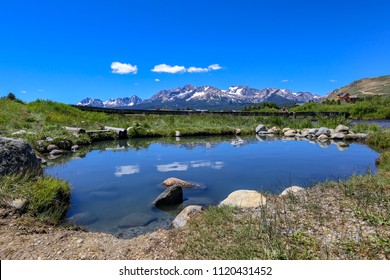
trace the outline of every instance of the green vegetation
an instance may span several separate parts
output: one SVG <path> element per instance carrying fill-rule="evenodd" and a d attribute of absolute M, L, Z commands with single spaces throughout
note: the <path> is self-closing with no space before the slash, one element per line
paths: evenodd
<path fill-rule="evenodd" d="M 339 89 L 335 90 L 330 94 L 329 98 L 336 98 L 337 94 L 342 93 L 348 93 L 351 95 L 356 95 L 360 97 L 375 95 L 386 95 L 390 94 L 390 75 L 386 75 L 388 76 L 383 76 L 371 78 L 366 78 L 355 81 L 350 84 L 343 87 Z"/>
<path fill-rule="evenodd" d="M 201 259 L 369 259 L 390 258 L 389 204 L 390 190 L 390 131 L 382 129 L 375 125 L 358 124 L 351 128 L 355 132 L 369 132 L 368 144 L 382 154 L 377 160 L 379 173 L 353 177 L 345 181 L 328 182 L 315 186 L 299 195 L 290 195 L 283 197 L 267 196 L 267 205 L 253 212 L 227 207 L 211 207 L 203 213 L 190 220 L 188 227 L 179 232 L 180 238 L 179 250 L 182 258 Z M 87 130 L 96 130 L 108 126 L 129 128 L 128 134 L 132 139 L 126 142 L 129 147 L 138 149 L 142 148 L 136 138 L 149 136 L 172 137 L 177 129 L 184 136 L 233 134 L 236 129 L 241 129 L 242 134 L 253 134 L 256 126 L 261 123 L 267 126 L 290 127 L 296 129 L 325 126 L 333 129 L 339 124 L 350 125 L 349 121 L 342 118 L 297 119 L 282 117 L 273 117 L 214 115 L 179 116 L 165 115 L 118 115 L 83 111 L 64 104 L 40 100 L 26 104 L 18 101 L 15 95 L 0 99 L 0 135 L 10 136 L 13 132 L 23 129 L 30 133 L 18 134 L 33 144 L 48 137 L 54 138 L 52 142 L 64 149 L 74 144 L 86 145 L 98 140 L 85 135 L 77 136 L 66 130 L 62 126 L 82 127 Z M 0 178 L 0 206 L 4 207 L 12 200 L 22 198 L 28 202 L 27 213 L 41 221 L 57 225 L 62 223 L 69 205 L 70 187 L 67 182 L 46 176 L 34 178 L 26 176 L 7 175 Z M 325 104 L 309 103 L 289 110 L 332 111 L 348 110 L 354 117 L 360 114 L 363 118 L 383 115 L 388 111 L 389 99 L 382 97 L 374 97 L 352 104 L 340 104 L 330 101 Z M 271 103 L 262 108 L 266 110 L 277 110 Z M 113 139 L 116 135 L 108 133 L 106 139 Z"/>
<path fill-rule="evenodd" d="M 0 177 L 0 207 L 6 207 L 12 201 L 16 199 L 21 199 L 27 201 L 27 213 L 37 218 L 41 221 L 57 225 L 63 222 L 63 221 L 66 216 L 66 212 L 70 204 L 70 185 L 66 182 L 59 179 L 46 176 L 37 177 L 33 177 L 26 175 L 8 175 Z"/>
<path fill-rule="evenodd" d="M 353 103 L 338 102 L 335 100 L 326 100 L 321 103 L 313 102 L 309 102 L 299 106 L 291 106 L 288 111 L 292 112 L 342 112 L 350 114 L 350 118 L 357 119 L 390 119 L 390 96 L 377 96 L 365 96 Z M 267 103 L 249 106 L 245 107 L 244 111 L 265 112 L 280 112 L 276 106 L 275 108 L 272 104 Z"/>
<path fill-rule="evenodd" d="M 291 194 L 282 197 L 276 196 L 268 196 L 266 205 L 261 207 L 253 212 L 231 207 L 211 207 L 201 214 L 190 220 L 187 228 L 179 234 L 184 237 L 180 244 L 180 257 L 186 259 L 390 259 L 390 130 L 380 130 L 375 126 L 366 126 L 359 129 L 368 129 L 372 132 L 368 140 L 370 146 L 381 152 L 381 156 L 377 161 L 379 171 L 376 175 L 369 172 L 365 175 L 353 176 L 347 180 L 331 181 L 319 184 L 298 194 Z"/>

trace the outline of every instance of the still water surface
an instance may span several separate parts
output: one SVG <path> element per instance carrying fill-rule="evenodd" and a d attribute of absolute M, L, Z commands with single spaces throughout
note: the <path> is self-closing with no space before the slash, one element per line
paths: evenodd
<path fill-rule="evenodd" d="M 92 146 L 92 150 L 67 158 L 63 157 L 54 165 L 47 167 L 46 172 L 69 181 L 72 186 L 71 207 L 68 216 L 92 231 L 109 232 L 125 238 L 134 236 L 161 227 L 168 227 L 177 213 L 186 206 L 191 204 L 206 205 L 217 204 L 233 191 L 239 189 L 249 189 L 278 194 L 286 187 L 293 185 L 308 187 L 315 182 L 348 177 L 355 173 L 361 174 L 369 170 L 376 172 L 375 159 L 380 155 L 363 144 L 353 143 L 346 146 L 344 143 L 320 144 L 315 142 L 277 139 L 269 140 L 246 138 L 219 137 L 213 138 L 182 139 L 177 141 L 170 139 L 144 139 L 119 142 L 102 143 Z M 201 188 L 185 190 L 184 194 L 186 201 L 176 209 L 162 210 L 152 207 L 151 203 L 164 189 L 160 184 L 169 177 L 176 177 L 199 184 Z"/>

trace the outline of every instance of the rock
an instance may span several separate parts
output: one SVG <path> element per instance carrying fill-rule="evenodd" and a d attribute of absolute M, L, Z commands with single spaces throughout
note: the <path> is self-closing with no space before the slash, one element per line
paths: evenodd
<path fill-rule="evenodd" d="M 261 194 L 256 191 L 250 190 L 238 190 L 233 192 L 228 196 L 228 197 L 219 204 L 219 206 L 233 206 L 241 208 L 255 208 L 266 204 L 266 198 Z"/>
<path fill-rule="evenodd" d="M 345 140 L 363 140 L 367 139 L 368 135 L 369 134 L 359 133 L 354 134 L 348 133 L 350 134 L 345 135 Z"/>
<path fill-rule="evenodd" d="M 241 129 L 236 129 L 234 134 L 237 135 L 241 135 Z"/>
<path fill-rule="evenodd" d="M 304 190 L 304 188 L 297 186 L 292 186 L 290 187 L 285 189 L 280 195 L 280 196 L 284 196 L 290 194 L 294 194 L 299 192 L 303 190 Z"/>
<path fill-rule="evenodd" d="M 344 139 L 345 135 L 346 134 L 342 133 L 338 132 L 339 133 L 333 133 L 330 138 L 331 139 Z"/>
<path fill-rule="evenodd" d="M 176 217 L 172 223 L 172 226 L 176 228 L 180 228 L 185 226 L 187 222 L 190 218 L 190 216 L 194 214 L 194 213 L 201 212 L 202 210 L 202 206 L 193 205 L 189 205 L 180 212 Z"/>
<path fill-rule="evenodd" d="M 268 130 L 267 132 L 271 134 L 279 134 L 280 133 L 280 129 L 275 126 L 269 129 Z"/>
<path fill-rule="evenodd" d="M 64 152 L 61 150 L 55 149 L 51 151 L 50 154 L 51 155 L 53 156 L 58 155 L 62 155 Z"/>
<path fill-rule="evenodd" d="M 84 213 L 79 213 L 69 218 L 70 221 L 76 223 L 74 224 L 83 225 L 89 225 L 94 223 L 99 220 L 98 219 L 96 216 L 88 212 L 82 212 Z"/>
<path fill-rule="evenodd" d="M 173 177 L 167 179 L 161 184 L 166 187 L 179 186 L 183 188 L 189 188 L 193 187 L 193 184 L 189 182 Z"/>
<path fill-rule="evenodd" d="M 300 133 L 296 134 L 296 137 L 303 138 L 309 137 L 307 136 L 309 135 L 308 131 L 303 131 Z"/>
<path fill-rule="evenodd" d="M 325 127 L 321 127 L 321 129 L 320 127 L 316 133 L 316 136 L 321 136 L 319 135 L 323 134 L 329 137 L 331 134 L 330 130 L 329 129 Z"/>
<path fill-rule="evenodd" d="M 72 151 L 74 152 L 78 150 L 79 148 L 79 146 L 77 145 L 73 145 L 71 148 Z"/>
<path fill-rule="evenodd" d="M 121 219 L 118 225 L 119 228 L 129 228 L 139 226 L 145 226 L 157 220 L 157 218 L 145 213 L 133 213 Z"/>
<path fill-rule="evenodd" d="M 15 132 L 14 132 L 10 135 L 19 135 L 26 134 L 26 131 L 24 130 L 20 130 Z"/>
<path fill-rule="evenodd" d="M 48 137 L 44 140 L 49 142 L 53 141 L 53 138 L 52 137 Z"/>
<path fill-rule="evenodd" d="M 329 137 L 327 136 L 328 135 L 322 134 L 318 136 L 317 140 L 321 142 L 325 142 L 329 140 Z"/>
<path fill-rule="evenodd" d="M 284 133 L 292 129 L 290 128 L 283 128 L 282 131 Z"/>
<path fill-rule="evenodd" d="M 317 128 L 311 128 L 313 129 L 309 129 L 308 132 L 310 134 L 316 134 L 317 133 L 319 129 Z"/>
<path fill-rule="evenodd" d="M 296 130 L 291 130 L 293 129 L 289 130 L 285 132 L 284 131 L 284 136 L 287 137 L 295 137 L 297 133 Z"/>
<path fill-rule="evenodd" d="M 27 207 L 28 203 L 28 201 L 24 199 L 16 199 L 14 200 L 9 202 L 8 205 L 8 206 L 12 208 L 17 212 L 21 214 L 24 213 Z"/>
<path fill-rule="evenodd" d="M 25 140 L 12 138 L 0 137 L 0 176 L 11 173 L 24 173 L 41 174 L 42 170 L 39 159 L 36 156 L 32 148 Z"/>
<path fill-rule="evenodd" d="M 42 140 L 39 140 L 35 142 L 34 146 L 37 151 L 41 153 L 45 153 L 46 151 L 47 144 L 46 141 Z"/>
<path fill-rule="evenodd" d="M 183 202 L 183 191 L 182 187 L 178 186 L 172 186 L 174 187 L 170 187 L 167 189 L 156 198 L 153 203 L 156 207 L 179 204 Z"/>
<path fill-rule="evenodd" d="M 262 124 L 259 124 L 256 128 L 256 130 L 255 128 L 256 133 L 262 132 L 266 132 L 267 130 L 266 126 Z"/>
<path fill-rule="evenodd" d="M 46 148 L 46 149 L 49 153 L 54 150 L 59 150 L 58 146 L 53 144 L 49 144 Z"/>
<path fill-rule="evenodd" d="M 341 125 L 338 125 L 335 129 L 335 131 L 341 133 L 348 134 L 349 130 L 349 127 L 339 124 Z"/>
<path fill-rule="evenodd" d="M 181 135 L 180 131 L 175 131 L 175 137 L 180 137 Z"/>

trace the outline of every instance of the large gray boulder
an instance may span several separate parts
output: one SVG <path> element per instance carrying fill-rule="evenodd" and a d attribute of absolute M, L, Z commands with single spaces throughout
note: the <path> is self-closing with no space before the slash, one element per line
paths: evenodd
<path fill-rule="evenodd" d="M 326 127 L 322 127 L 320 128 L 319 128 L 316 134 L 316 136 L 319 136 L 323 134 L 329 137 L 331 135 L 331 131 L 327 128 Z"/>
<path fill-rule="evenodd" d="M 267 129 L 265 125 L 261 124 L 259 124 L 256 128 L 256 130 L 255 128 L 256 133 L 267 132 Z"/>
<path fill-rule="evenodd" d="M 37 174 L 41 174 L 42 170 L 39 159 L 36 156 L 32 148 L 25 140 L 17 138 L 12 138 L 0 137 L 0 176 L 7 174 L 28 173 L 32 175 Z"/>
<path fill-rule="evenodd" d="M 168 188 L 155 199 L 153 203 L 156 207 L 175 205 L 179 204 L 183 202 L 183 191 L 182 187 L 178 186 L 174 186 Z"/>

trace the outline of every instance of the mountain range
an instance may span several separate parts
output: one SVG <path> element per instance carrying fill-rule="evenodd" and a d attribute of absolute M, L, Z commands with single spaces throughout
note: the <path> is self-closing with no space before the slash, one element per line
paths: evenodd
<path fill-rule="evenodd" d="M 112 108 L 125 108 L 148 109 L 166 108 L 173 109 L 185 109 L 189 108 L 194 109 L 241 109 L 248 105 L 266 102 L 273 102 L 281 106 L 320 100 L 320 96 L 307 92 L 293 92 L 287 89 L 269 88 L 265 88 L 261 90 L 244 86 L 234 86 L 230 87 L 226 90 L 222 90 L 211 86 L 201 86 L 185 85 L 187 86 L 166 90 L 160 91 L 148 99 L 143 100 L 137 96 L 121 98 L 112 98 L 107 101 L 103 101 L 99 99 L 91 98 L 85 98 L 76 105 Z"/>

